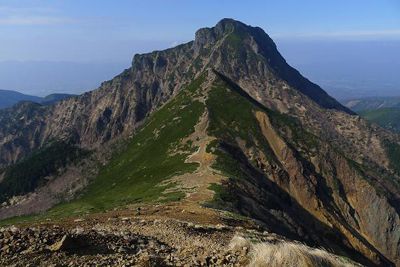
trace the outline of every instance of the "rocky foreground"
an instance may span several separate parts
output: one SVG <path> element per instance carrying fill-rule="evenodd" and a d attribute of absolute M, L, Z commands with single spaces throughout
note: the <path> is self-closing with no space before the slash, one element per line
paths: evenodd
<path fill-rule="evenodd" d="M 1 243 L 0 262 L 1 266 L 152 266 L 219 266 L 223 265 L 236 266 L 244 266 L 248 260 L 247 256 L 248 248 L 244 248 L 239 251 L 229 251 L 226 246 L 235 232 L 248 233 L 244 230 L 220 225 L 214 226 L 197 225 L 178 221 L 142 220 L 123 217 L 125 218 L 110 218 L 109 223 L 103 224 L 80 222 L 74 227 L 67 228 L 56 224 L 36 227 L 24 227 L 18 228 L 14 226 L 1 229 L 0 234 Z M 254 232 L 260 238 L 268 238 L 262 234 Z"/>
<path fill-rule="evenodd" d="M 256 226 L 245 226 L 218 224 L 214 225 L 206 224 L 196 224 L 176 219 L 167 218 L 157 219 L 139 216 L 131 216 L 123 217 L 116 215 L 106 218 L 90 218 L 41 223 L 34 226 L 8 226 L 0 229 L 0 266 L 249 266 L 288 266 L 293 260 L 301 266 L 307 265 L 315 260 L 325 266 L 355 266 L 349 261 L 321 250 L 314 249 L 295 243 L 289 243 L 293 246 L 300 246 L 310 251 L 311 255 L 298 258 L 292 255 L 286 265 L 281 258 L 277 259 L 269 255 L 270 259 L 281 261 L 269 265 L 265 259 L 260 258 L 260 247 L 265 253 L 265 248 L 282 244 L 290 244 L 282 238 L 272 233 L 267 232 Z"/>
<path fill-rule="evenodd" d="M 326 251 L 310 248 L 293 240 L 298 240 L 334 251 L 370 266 L 400 266 L 400 136 L 369 123 L 343 106 L 287 64 L 272 40 L 261 28 L 253 27 L 231 19 L 222 19 L 215 27 L 198 29 L 194 41 L 170 49 L 134 56 L 131 67 L 95 90 L 48 107 L 25 103 L 0 113 L 0 171 L 0 200 L 6 203 L 0 209 L 0 220 L 50 210 L 39 217 L 43 219 L 108 210 L 107 214 L 57 221 L 45 221 L 35 226 L 4 229 L 1 239 L 1 265 L 128 265 L 303 266 L 344 266 L 353 264 Z M 110 214 L 114 209 L 155 204 L 153 208 L 138 216 L 133 212 Z M 219 213 L 232 212 L 232 216 L 257 220 L 257 224 L 221 219 Z M 287 237 L 290 241 L 269 233 L 278 233 Z M 60 201 L 65 204 L 53 208 Z"/>

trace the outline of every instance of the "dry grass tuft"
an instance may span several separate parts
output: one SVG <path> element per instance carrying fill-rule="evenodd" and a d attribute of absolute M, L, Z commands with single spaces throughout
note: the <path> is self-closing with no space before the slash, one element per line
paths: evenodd
<path fill-rule="evenodd" d="M 316 266 L 331 267 L 346 267 L 361 266 L 348 260 L 330 253 L 322 249 L 315 249 L 302 244 L 292 242 L 282 241 L 275 243 L 257 243 L 253 244 L 245 238 L 236 235 L 231 241 L 230 246 L 230 250 L 234 251 L 238 251 L 245 247 L 249 249 L 249 267 L 290 267 L 294 266 L 301 267 L 312 267 Z"/>

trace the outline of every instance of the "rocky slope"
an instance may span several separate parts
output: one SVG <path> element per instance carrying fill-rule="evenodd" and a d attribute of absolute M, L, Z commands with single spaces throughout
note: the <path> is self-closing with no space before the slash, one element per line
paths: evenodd
<path fill-rule="evenodd" d="M 131 67 L 110 81 L 104 82 L 99 89 L 62 102 L 52 107 L 44 108 L 41 115 L 34 113 L 31 120 L 20 116 L 21 112 L 30 113 L 33 108 L 27 104 L 0 113 L 0 122 L 2 126 L 0 133 L 1 141 L 0 162 L 3 166 L 14 162 L 36 148 L 44 144 L 53 138 L 74 138 L 79 144 L 92 147 L 99 143 L 105 142 L 123 133 L 130 133 L 146 116 L 173 96 L 198 73 L 211 66 L 232 79 L 255 94 L 255 87 L 261 86 L 258 91 L 261 95 L 272 94 L 271 105 L 279 106 L 282 99 L 279 95 L 281 90 L 272 89 L 281 83 L 291 87 L 288 91 L 300 92 L 317 102 L 321 107 L 330 108 L 352 112 L 337 102 L 316 85 L 308 81 L 286 63 L 277 50 L 271 39 L 259 28 L 253 28 L 232 20 L 224 19 L 213 28 L 200 29 L 196 34 L 195 41 L 170 49 L 142 55 L 135 55 Z M 26 133 L 15 132 L 15 124 L 26 129 Z M 37 142 L 19 144 L 18 140 L 33 140 Z M 249 79 L 253 74 L 257 79 Z M 32 133 L 37 135 L 32 139 Z"/>
<path fill-rule="evenodd" d="M 322 246 L 366 265 L 400 265 L 399 235 L 400 157 L 399 136 L 368 123 L 340 104 L 287 64 L 268 35 L 261 30 L 230 19 L 223 19 L 215 27 L 198 30 L 194 41 L 174 48 L 133 57 L 132 67 L 96 90 L 49 107 L 29 104 L 23 104 L 0 113 L 0 164 L 5 168 L 2 181 L 7 181 L 9 166 L 22 158 L 32 159 L 32 151 L 45 147 L 54 140 L 64 140 L 82 149 L 92 151 L 92 158 L 75 177 L 85 177 L 81 172 L 101 160 L 102 165 L 94 179 L 77 199 L 54 208 L 38 220 L 92 212 L 103 212 L 135 203 L 158 203 L 163 207 L 154 214 L 192 221 L 202 217 L 221 218 L 226 211 L 244 216 L 271 232 L 315 246 Z M 16 213 L 24 204 L 0 208 L 0 216 L 4 218 Z M 110 157 L 101 157 L 118 139 L 123 145 Z M 63 178 L 62 173 L 59 178 L 50 180 L 49 185 Z"/>
<path fill-rule="evenodd" d="M 49 223 L 36 226 L 6 227 L 0 229 L 0 265 L 5 266 L 92 266 L 238 266 L 264 266 L 259 264 L 265 257 L 272 258 L 273 253 L 267 249 L 282 246 L 286 248 L 283 253 L 292 254 L 290 260 L 298 266 L 309 264 L 315 265 L 353 267 L 360 265 L 348 259 L 336 256 L 328 252 L 307 247 L 299 243 L 293 243 L 281 236 L 263 231 L 255 226 L 241 224 L 238 220 L 235 227 L 224 224 L 194 223 L 168 218 L 149 216 L 147 210 L 143 210 L 143 214 L 139 215 L 128 214 L 106 214 L 101 217 L 95 217 L 71 220 L 67 224 Z M 277 258 L 277 263 L 267 265 L 277 267 L 290 265 L 282 261 L 285 257 Z"/>

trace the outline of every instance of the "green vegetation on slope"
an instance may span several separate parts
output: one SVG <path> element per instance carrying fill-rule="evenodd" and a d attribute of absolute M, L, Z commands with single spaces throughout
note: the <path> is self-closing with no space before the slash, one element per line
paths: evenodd
<path fill-rule="evenodd" d="M 359 112 L 361 116 L 372 122 L 376 123 L 381 126 L 387 129 L 400 132 L 400 109 L 398 108 L 380 108 L 382 109 L 371 110 Z"/>
<path fill-rule="evenodd" d="M 10 197 L 17 195 L 22 195 L 33 191 L 38 187 L 46 183 L 47 182 L 46 178 L 49 176 L 55 176 L 59 174 L 60 170 L 68 165 L 68 164 L 76 162 L 88 153 L 69 142 L 63 141 L 54 141 L 28 156 L 5 170 L 4 179 L 0 185 L 0 202 L 4 201 Z"/>
<path fill-rule="evenodd" d="M 181 145 L 181 140 L 190 135 L 204 110 L 204 104 L 193 99 L 204 80 L 203 76 L 193 82 L 173 99 L 152 115 L 147 122 L 127 144 L 125 149 L 119 154 L 114 156 L 110 163 L 101 169 L 99 175 L 88 187 L 80 198 L 68 203 L 61 204 L 50 210 L 49 214 L 55 216 L 94 211 L 103 211 L 111 208 L 139 202 L 179 200 L 184 193 L 177 193 L 163 194 L 167 186 L 159 186 L 160 182 L 176 175 L 196 170 L 197 164 L 184 162 L 191 149 L 191 143 Z M 175 153 L 176 149 L 184 151 Z"/>
<path fill-rule="evenodd" d="M 243 48 L 242 43 L 245 37 L 246 33 L 239 31 L 236 30 L 229 34 L 226 38 L 228 45 L 230 45 L 233 50 L 233 51 L 237 51 Z"/>
<path fill-rule="evenodd" d="M 238 146 L 238 141 L 243 143 L 247 148 L 254 147 L 263 152 L 270 160 L 274 160 L 274 154 L 266 141 L 255 115 L 255 111 L 264 111 L 265 108 L 253 101 L 245 92 L 226 81 L 221 80 L 217 80 L 210 91 L 208 97 L 206 104 L 208 109 L 209 119 L 208 134 L 217 138 L 207 146 L 207 151 L 211 152 L 217 156 L 213 168 L 220 171 L 232 181 L 238 179 L 245 179 L 250 175 L 248 165 L 256 162 L 247 162 L 247 158 Z M 213 200 L 205 205 L 219 209 L 230 210 L 234 209 L 236 198 L 229 192 L 228 183 L 220 185 L 214 184 L 209 188 L 215 192 Z"/>
<path fill-rule="evenodd" d="M 60 204 L 43 214 L 32 216 L 25 216 L 7 219 L 2 221 L 2 225 L 26 221 L 39 220 L 46 218 L 56 218 L 93 212 L 99 212 L 116 207 L 139 202 L 158 201 L 172 201 L 181 199 L 185 194 L 179 192 L 164 194 L 165 189 L 169 186 L 160 186 L 161 182 L 173 176 L 196 170 L 197 164 L 184 162 L 188 154 L 192 153 L 195 149 L 190 141 L 181 145 L 181 140 L 193 133 L 194 127 L 204 112 L 204 104 L 194 99 L 201 94 L 200 88 L 205 79 L 204 75 L 194 81 L 183 90 L 171 101 L 166 104 L 152 115 L 132 139 L 127 141 L 124 149 L 113 156 L 112 161 L 100 169 L 99 174 L 86 189 L 80 197 L 70 202 Z"/>
<path fill-rule="evenodd" d="M 206 103 L 209 113 L 209 124 L 208 131 L 209 135 L 216 137 L 217 139 L 210 143 L 207 150 L 217 155 L 213 168 L 220 171 L 232 180 L 239 179 L 245 179 L 250 176 L 255 175 L 254 171 L 258 168 L 256 162 L 253 161 L 249 162 L 247 156 L 244 155 L 241 148 L 239 148 L 238 141 L 250 149 L 254 147 L 256 151 L 261 151 L 271 163 L 280 164 L 269 145 L 262 132 L 255 114 L 258 111 L 266 113 L 270 119 L 276 130 L 286 136 L 291 136 L 288 146 L 296 147 L 305 158 L 309 158 L 318 150 L 319 142 L 318 138 L 304 130 L 299 122 L 293 118 L 268 109 L 257 102 L 239 87 L 225 77 L 221 76 L 222 79 L 214 83 Z M 215 196 L 213 202 L 208 204 L 214 207 L 224 207 L 221 202 L 225 200 L 234 204 L 234 199 L 228 197 L 227 187 L 224 185 L 214 185 L 209 188 L 215 191 Z"/>
<path fill-rule="evenodd" d="M 319 142 L 317 137 L 305 131 L 302 127 L 300 123 L 293 118 L 268 109 L 257 102 L 248 95 L 242 89 L 228 81 L 219 81 L 214 86 L 210 92 L 207 102 L 207 107 L 209 111 L 209 134 L 216 137 L 219 142 L 223 142 L 236 145 L 238 139 L 244 142 L 247 148 L 255 147 L 264 153 L 268 160 L 277 162 L 273 152 L 263 134 L 255 115 L 256 110 L 266 113 L 277 130 L 286 133 L 284 134 L 292 137 L 290 141 L 294 146 L 307 153 L 311 153 L 317 149 Z M 210 145 L 209 151 L 213 147 L 214 153 L 218 154 L 217 165 L 229 165 L 236 166 L 235 160 L 226 158 L 226 155 L 221 154 L 221 150 L 216 149 L 218 146 L 218 141 L 213 141 Z M 233 177 L 241 177 L 237 172 Z"/>
<path fill-rule="evenodd" d="M 254 112 L 261 109 L 252 103 L 252 102 L 245 98 L 223 81 L 220 81 L 215 83 L 209 94 L 206 104 L 209 112 L 209 124 L 208 131 L 209 135 L 216 137 L 218 141 L 215 141 L 209 145 L 214 147 L 214 154 L 218 155 L 214 168 L 221 171 L 226 175 L 232 178 L 245 178 L 246 174 L 238 165 L 234 153 L 227 153 L 227 149 L 235 147 L 239 138 L 248 148 L 257 147 L 268 156 L 273 157 L 273 154 L 263 135 L 256 118 Z M 222 144 L 225 149 L 220 149 Z"/>
<path fill-rule="evenodd" d="M 386 149 L 390 163 L 390 167 L 396 172 L 400 175 L 400 145 L 396 143 L 388 142 L 385 143 Z"/>
<path fill-rule="evenodd" d="M 228 203 L 234 206 L 235 206 L 236 200 L 237 200 L 235 195 L 230 193 L 227 189 L 225 185 L 222 185 L 213 183 L 207 188 L 214 191 L 214 196 L 212 200 L 207 203 L 205 203 L 205 206 L 211 207 L 215 209 L 230 211 L 233 210 L 227 206 L 227 202 Z"/>

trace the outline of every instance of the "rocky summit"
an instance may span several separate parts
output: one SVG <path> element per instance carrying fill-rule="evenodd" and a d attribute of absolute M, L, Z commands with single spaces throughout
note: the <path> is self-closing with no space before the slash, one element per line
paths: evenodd
<path fill-rule="evenodd" d="M 165 50 L 134 56 L 131 67 L 93 91 L 61 101 L 49 106 L 25 102 L 0 112 L 0 224 L 5 226 L 0 231 L 0 264 L 7 266 L 50 266 L 102 265 L 126 266 L 400 266 L 400 136 L 366 121 L 331 97 L 317 85 L 308 80 L 286 63 L 272 40 L 261 28 L 253 27 L 232 19 L 222 19 L 215 27 L 197 30 L 194 41 Z"/>

